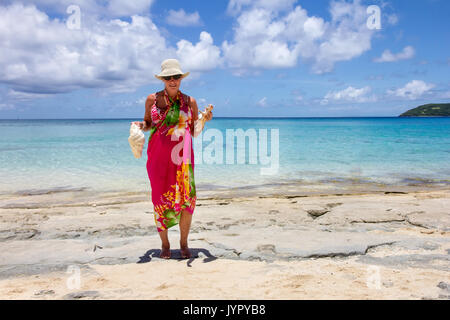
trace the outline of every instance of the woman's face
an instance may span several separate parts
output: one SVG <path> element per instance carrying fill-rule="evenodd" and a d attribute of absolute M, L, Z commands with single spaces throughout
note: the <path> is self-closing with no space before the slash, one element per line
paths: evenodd
<path fill-rule="evenodd" d="M 170 96 L 172 96 L 176 95 L 179 89 L 181 81 L 182 80 L 181 77 L 178 79 L 173 78 L 175 77 L 171 77 L 170 80 L 166 80 L 166 79 L 163 80 L 165 84 L 165 88 Z"/>

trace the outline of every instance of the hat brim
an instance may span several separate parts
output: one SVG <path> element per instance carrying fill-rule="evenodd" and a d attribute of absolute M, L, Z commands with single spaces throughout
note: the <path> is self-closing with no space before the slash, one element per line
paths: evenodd
<path fill-rule="evenodd" d="M 189 72 L 184 73 L 176 72 L 167 72 L 163 73 L 158 74 L 160 75 L 155 75 L 156 78 L 160 80 L 164 80 L 163 77 L 176 75 L 178 74 L 182 74 L 181 79 L 182 79 L 186 77 L 191 73 Z"/>

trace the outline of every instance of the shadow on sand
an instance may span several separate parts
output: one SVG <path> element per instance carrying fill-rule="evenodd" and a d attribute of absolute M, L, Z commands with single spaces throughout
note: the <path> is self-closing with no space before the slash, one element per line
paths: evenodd
<path fill-rule="evenodd" d="M 191 263 L 196 259 L 199 258 L 199 253 L 203 254 L 207 257 L 203 259 L 203 263 L 211 262 L 217 259 L 217 257 L 213 256 L 208 250 L 200 248 L 190 248 L 191 254 L 191 258 L 188 259 L 187 264 L 188 267 L 191 267 Z M 162 249 L 149 249 L 144 255 L 140 257 L 140 260 L 136 263 L 146 263 L 150 262 L 154 258 L 160 259 L 159 257 Z M 187 260 L 182 258 L 181 257 L 181 253 L 179 249 L 175 250 L 171 250 L 171 259 L 180 260 Z"/>

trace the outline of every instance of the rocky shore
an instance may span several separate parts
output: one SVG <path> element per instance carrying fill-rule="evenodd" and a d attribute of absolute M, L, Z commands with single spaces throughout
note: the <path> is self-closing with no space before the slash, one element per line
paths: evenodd
<path fill-rule="evenodd" d="M 87 190 L 9 195 L 0 197 L 0 298 L 5 299 L 450 299 L 450 189 L 405 192 L 383 191 L 363 193 L 333 193 L 306 195 L 293 192 L 249 196 L 210 194 L 199 197 L 189 237 L 193 259 L 179 260 L 179 230 L 177 226 L 168 231 L 172 247 L 172 260 L 159 260 L 160 241 L 154 223 L 150 195 L 146 193 L 94 193 Z"/>

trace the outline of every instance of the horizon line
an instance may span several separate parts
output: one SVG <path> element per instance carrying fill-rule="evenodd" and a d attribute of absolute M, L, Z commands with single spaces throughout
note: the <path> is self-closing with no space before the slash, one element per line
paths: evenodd
<path fill-rule="evenodd" d="M 235 116 L 216 116 L 213 118 L 220 119 L 234 119 L 238 118 L 253 119 L 296 119 L 319 118 L 407 118 L 412 116 L 406 116 L 402 117 L 398 116 L 303 116 L 297 116 L 289 117 L 291 116 L 283 117 L 257 117 Z M 0 120 L 128 120 L 143 121 L 141 120 L 136 120 L 136 118 L 131 118 L 125 117 L 127 118 L 0 118 Z M 423 117 L 418 117 L 416 118 L 439 117 L 449 117 L 447 116 L 427 116 Z"/>

